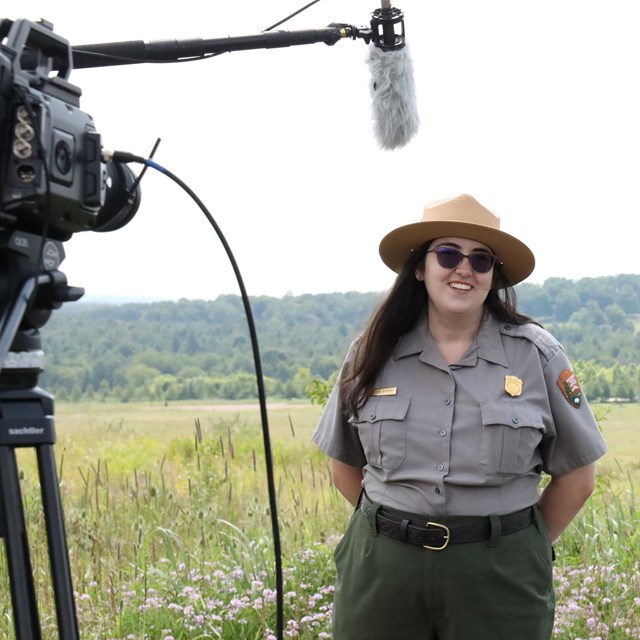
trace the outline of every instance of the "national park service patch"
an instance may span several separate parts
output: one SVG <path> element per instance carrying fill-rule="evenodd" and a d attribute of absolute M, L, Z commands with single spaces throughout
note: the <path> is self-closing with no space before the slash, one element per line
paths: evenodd
<path fill-rule="evenodd" d="M 574 371 L 565 368 L 561 373 L 557 381 L 557 384 L 566 400 L 575 408 L 580 408 L 582 401 L 582 392 L 580 384 Z"/>

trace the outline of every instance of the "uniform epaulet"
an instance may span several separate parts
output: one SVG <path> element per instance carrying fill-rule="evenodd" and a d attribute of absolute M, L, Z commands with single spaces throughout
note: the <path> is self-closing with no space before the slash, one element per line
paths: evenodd
<path fill-rule="evenodd" d="M 511 324 L 506 324 L 502 325 L 500 330 L 502 334 L 526 339 L 533 343 L 544 356 L 548 360 L 554 357 L 560 350 L 564 350 L 559 341 L 545 329 L 533 323 L 521 324 L 523 325 Z"/>

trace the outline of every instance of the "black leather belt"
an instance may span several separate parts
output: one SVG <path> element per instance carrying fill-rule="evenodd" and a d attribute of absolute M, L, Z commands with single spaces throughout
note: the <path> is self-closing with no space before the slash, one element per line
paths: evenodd
<path fill-rule="evenodd" d="M 461 544 L 489 540 L 492 532 L 490 517 L 478 517 L 477 522 L 456 526 L 447 525 L 437 522 L 437 517 L 422 524 L 389 513 L 380 508 L 377 513 L 376 519 L 378 532 L 389 537 L 412 544 L 419 545 L 431 550 L 443 550 L 450 544 Z M 531 524 L 534 518 L 533 507 L 528 507 L 509 514 L 499 516 L 502 536 L 517 532 Z M 361 498 L 360 508 L 366 516 L 373 506 L 370 500 L 363 494 Z"/>

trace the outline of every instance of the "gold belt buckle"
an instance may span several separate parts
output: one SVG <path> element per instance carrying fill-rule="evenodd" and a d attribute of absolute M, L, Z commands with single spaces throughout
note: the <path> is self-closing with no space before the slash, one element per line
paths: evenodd
<path fill-rule="evenodd" d="M 422 545 L 426 549 L 436 551 L 441 551 L 445 549 L 448 545 L 450 540 L 450 532 L 449 528 L 445 525 L 439 523 L 433 522 L 427 522 L 427 527 L 431 527 L 440 529 L 444 531 L 444 542 L 442 546 L 438 546 Z"/>

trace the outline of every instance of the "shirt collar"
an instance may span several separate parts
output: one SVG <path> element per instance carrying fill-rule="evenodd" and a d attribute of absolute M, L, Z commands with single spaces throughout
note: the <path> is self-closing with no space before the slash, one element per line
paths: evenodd
<path fill-rule="evenodd" d="M 491 362 L 507 367 L 509 364 L 502 339 L 501 330 L 503 323 L 487 312 L 484 317 L 477 337 L 478 351 L 478 357 Z"/>
<path fill-rule="evenodd" d="M 509 366 L 501 336 L 501 330 L 502 323 L 497 320 L 489 313 L 485 313 L 475 341 L 467 355 L 460 361 L 459 365 L 474 366 L 479 358 L 504 366 Z M 425 315 L 423 315 L 412 329 L 401 337 L 398 341 L 392 355 L 394 360 L 413 355 L 420 354 L 420 361 L 442 368 L 445 364 L 438 348 L 429 331 Z"/>

